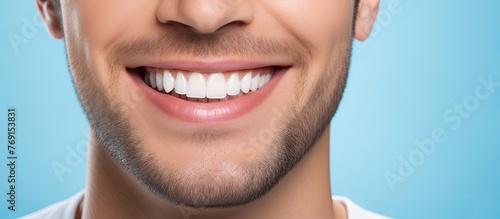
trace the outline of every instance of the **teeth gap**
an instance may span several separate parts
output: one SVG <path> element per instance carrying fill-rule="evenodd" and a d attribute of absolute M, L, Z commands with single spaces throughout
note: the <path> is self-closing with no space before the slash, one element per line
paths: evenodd
<path fill-rule="evenodd" d="M 141 67 L 136 70 L 147 85 L 156 91 L 171 95 L 186 100 L 196 102 L 215 102 L 233 99 L 255 91 L 261 88 L 267 84 L 279 67 L 273 67 L 264 75 L 249 71 L 245 72 L 225 73 L 216 73 L 204 74 L 191 72 L 186 74 L 181 72 L 172 74 L 169 70 L 165 70 Z"/>

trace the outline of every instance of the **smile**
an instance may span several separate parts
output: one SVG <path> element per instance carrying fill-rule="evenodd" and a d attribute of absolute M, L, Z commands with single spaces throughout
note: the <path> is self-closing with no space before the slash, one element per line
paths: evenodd
<path fill-rule="evenodd" d="M 285 66 L 258 64 L 248 64 L 237 62 L 222 65 L 202 64 L 197 63 L 179 64 L 165 64 L 161 66 L 141 66 L 127 69 L 135 83 L 152 105 L 169 118 L 173 118 L 179 121 L 194 123 L 206 123 L 223 122 L 243 117 L 264 103 L 273 92 L 278 83 L 290 66 Z M 212 69 L 206 66 L 219 66 Z M 225 69 L 220 67 L 225 65 Z"/>
<path fill-rule="evenodd" d="M 236 71 L 211 73 L 205 73 L 185 71 L 170 69 L 163 69 L 150 67 L 146 67 L 143 79 L 146 84 L 157 91 L 171 95 L 185 100 L 197 102 L 212 102 L 223 101 L 243 96 L 251 92 L 255 92 L 265 86 L 271 79 L 276 68 L 270 67 Z"/>

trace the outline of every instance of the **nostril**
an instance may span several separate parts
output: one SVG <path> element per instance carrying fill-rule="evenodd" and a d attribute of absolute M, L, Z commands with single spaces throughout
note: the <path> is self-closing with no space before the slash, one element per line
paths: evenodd
<path fill-rule="evenodd" d="M 176 28 L 183 29 L 193 29 L 192 27 L 188 25 L 177 21 L 171 20 L 170 20 L 163 24 L 165 25 Z"/>
<path fill-rule="evenodd" d="M 235 21 L 228 23 L 222 26 L 217 30 L 219 30 L 230 27 L 231 26 L 237 27 L 241 27 L 247 25 L 247 23 L 243 21 Z"/>

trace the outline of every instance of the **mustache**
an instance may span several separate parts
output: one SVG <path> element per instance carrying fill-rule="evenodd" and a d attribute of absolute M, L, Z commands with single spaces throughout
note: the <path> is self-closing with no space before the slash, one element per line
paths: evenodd
<path fill-rule="evenodd" d="M 152 36 L 145 36 L 117 43 L 113 45 L 111 51 L 108 55 L 107 60 L 110 65 L 118 63 L 128 57 L 152 56 L 179 55 L 186 55 L 193 58 L 200 57 L 227 56 L 250 57 L 262 56 L 266 57 L 277 56 L 286 57 L 292 60 L 294 64 L 299 67 L 305 67 L 309 56 L 309 52 L 297 40 L 285 39 L 277 37 L 259 36 L 244 30 L 230 30 L 207 34 L 201 34 L 196 32 L 188 27 L 171 26 L 166 28 L 162 33 Z"/>

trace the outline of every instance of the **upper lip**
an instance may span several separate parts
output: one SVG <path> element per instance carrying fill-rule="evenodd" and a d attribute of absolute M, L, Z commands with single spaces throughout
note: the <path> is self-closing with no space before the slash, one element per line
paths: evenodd
<path fill-rule="evenodd" d="M 286 67 L 291 66 L 291 64 L 284 62 L 247 61 L 243 60 L 170 60 L 166 61 L 160 61 L 144 62 L 144 63 L 127 66 L 128 68 L 149 67 L 164 69 L 173 69 L 189 71 L 194 72 L 226 72 L 244 70 L 251 69 L 255 69 L 267 67 Z"/>

